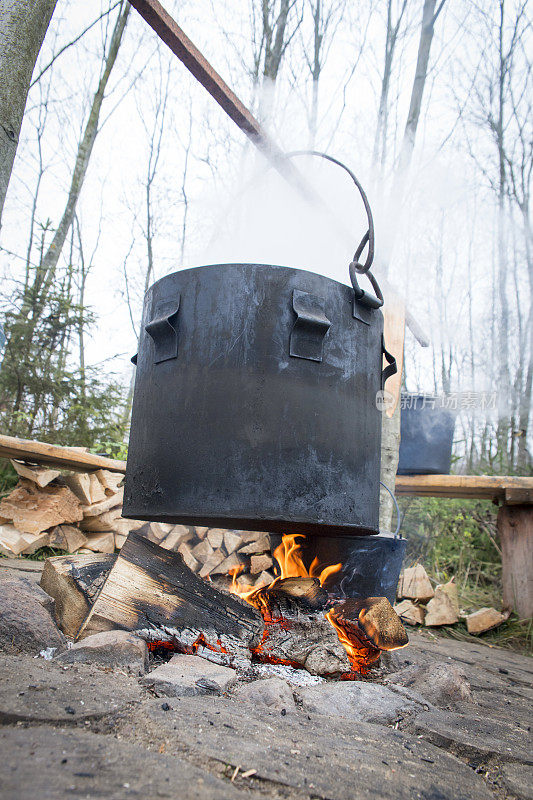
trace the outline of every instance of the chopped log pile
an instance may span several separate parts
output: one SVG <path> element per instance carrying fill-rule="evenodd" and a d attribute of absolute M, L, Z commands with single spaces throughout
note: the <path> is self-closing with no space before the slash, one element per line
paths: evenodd
<path fill-rule="evenodd" d="M 458 590 L 453 578 L 446 583 L 433 587 L 425 570 L 420 563 L 413 567 L 407 568 L 401 574 L 397 591 L 398 601 L 394 607 L 402 622 L 412 625 L 424 625 L 428 627 L 437 627 L 457 624 L 460 618 L 464 619 L 469 633 L 477 635 L 493 629 L 509 618 L 509 612 L 501 613 L 492 608 L 484 608 L 471 614 L 463 613 L 459 606 Z"/>
<path fill-rule="evenodd" d="M 257 588 L 270 584 L 274 578 L 269 536 L 265 533 L 237 531 L 122 519 L 123 482 L 124 474 L 101 468 L 92 472 L 68 471 L 12 460 L 12 465 L 20 477 L 19 483 L 0 503 L 0 554 L 10 557 L 34 554 L 40 547 L 49 547 L 71 554 L 105 553 L 111 554 L 122 547 L 130 531 L 140 531 L 150 541 L 168 550 L 180 553 L 188 567 L 202 578 L 210 578 L 220 586 L 227 586 L 234 572 L 239 572 L 239 584 Z"/>

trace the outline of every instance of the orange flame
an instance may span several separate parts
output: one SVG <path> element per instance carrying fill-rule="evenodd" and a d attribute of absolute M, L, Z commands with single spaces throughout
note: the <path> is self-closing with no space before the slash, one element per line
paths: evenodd
<path fill-rule="evenodd" d="M 317 577 L 322 587 L 331 575 L 338 573 L 343 565 L 339 563 L 321 568 L 317 557 L 314 558 L 308 571 L 303 562 L 301 552 L 301 545 L 297 538 L 305 539 L 304 534 L 290 534 L 283 535 L 281 544 L 274 550 L 273 555 L 279 566 L 280 574 L 269 586 L 273 587 L 281 579 L 292 577 Z M 244 569 L 242 565 L 229 571 L 232 578 L 232 583 L 229 590 L 242 598 L 262 611 L 266 611 L 260 593 L 262 586 L 241 585 L 236 581 Z"/>
<path fill-rule="evenodd" d="M 353 670 L 358 673 L 364 675 L 368 673 L 370 666 L 380 659 L 380 649 L 373 647 L 370 643 L 367 645 L 360 642 L 356 643 L 349 639 L 344 628 L 337 623 L 333 615 L 333 608 L 325 616 L 334 628 L 338 636 L 339 640 L 344 647 Z"/>

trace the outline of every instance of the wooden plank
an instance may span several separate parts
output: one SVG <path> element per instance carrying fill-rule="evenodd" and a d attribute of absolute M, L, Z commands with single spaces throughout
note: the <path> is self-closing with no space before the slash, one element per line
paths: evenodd
<path fill-rule="evenodd" d="M 511 506 L 505 505 L 499 510 L 497 524 L 502 553 L 502 567 L 503 601 L 504 608 L 514 609 L 521 619 L 529 619 L 533 617 L 533 507 L 529 505 L 521 505 Z"/>
<path fill-rule="evenodd" d="M 392 396 L 392 403 L 386 405 L 386 414 L 391 419 L 400 399 L 403 367 L 405 330 L 405 302 L 397 293 L 389 288 L 383 308 L 384 322 L 384 334 L 385 348 L 396 358 L 397 373 L 386 380 L 385 390 Z M 387 364 L 384 359 L 384 367 Z"/>
<path fill-rule="evenodd" d="M 0 457 L 17 459 L 39 464 L 51 464 L 74 470 L 88 471 L 104 469 L 116 472 L 125 473 L 126 469 L 126 462 L 112 459 L 87 452 L 77 448 L 60 446 L 41 442 L 21 439 L 0 434 Z"/>
<path fill-rule="evenodd" d="M 533 477 L 470 475 L 418 475 L 416 476 L 396 476 L 396 494 L 400 496 L 417 496 L 440 497 L 471 499 L 488 499 L 505 501 L 507 492 L 520 492 L 521 502 L 533 503 Z"/>

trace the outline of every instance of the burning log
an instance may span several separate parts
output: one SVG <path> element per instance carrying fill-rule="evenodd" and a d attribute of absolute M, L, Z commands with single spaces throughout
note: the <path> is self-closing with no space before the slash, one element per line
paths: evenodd
<path fill-rule="evenodd" d="M 108 577 L 78 635 L 80 639 L 97 632 L 118 628 L 140 632 L 147 638 L 171 638 L 181 652 L 199 652 L 207 658 L 223 663 L 231 663 L 233 659 L 245 656 L 250 659 L 250 650 L 259 644 L 264 628 L 262 617 L 257 610 L 236 596 L 220 591 L 194 574 L 185 564 L 180 554 L 167 551 L 138 534 L 131 533 L 126 541 Z"/>
<path fill-rule="evenodd" d="M 366 672 L 370 666 L 378 661 L 381 651 L 388 651 L 398 649 L 408 644 L 408 636 L 398 616 L 385 597 L 360 599 L 349 599 L 335 606 L 326 616 L 336 630 L 347 650 L 353 667 L 359 671 Z"/>

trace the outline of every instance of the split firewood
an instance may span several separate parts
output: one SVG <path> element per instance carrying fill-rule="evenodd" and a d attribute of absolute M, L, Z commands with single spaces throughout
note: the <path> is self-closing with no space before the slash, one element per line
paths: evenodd
<path fill-rule="evenodd" d="M 178 548 L 176 552 L 182 556 L 184 562 L 189 569 L 194 573 L 198 572 L 202 565 L 200 563 L 196 558 L 192 555 L 191 548 L 187 543 L 183 542 Z"/>
<path fill-rule="evenodd" d="M 0 527 L 0 553 L 8 557 L 17 556 L 21 554 L 28 545 L 28 543 L 23 534 L 19 531 L 11 524 L 2 524 Z"/>
<path fill-rule="evenodd" d="M 18 474 L 22 477 L 32 481 L 34 483 L 40 488 L 42 488 L 50 483 L 61 474 L 59 470 L 31 465 L 12 459 L 11 463 Z"/>
<path fill-rule="evenodd" d="M 38 534 L 58 524 L 77 522 L 83 518 L 83 512 L 79 500 L 67 486 L 56 486 L 48 485 L 41 489 L 31 482 L 23 479 L 15 489 L 0 502 L 0 516 L 10 519 L 18 530 L 22 533 Z"/>
<path fill-rule="evenodd" d="M 199 540 L 203 540 L 206 536 L 209 529 L 210 528 L 206 527 L 197 526 L 196 528 L 195 526 L 195 531 L 196 535 Z"/>
<path fill-rule="evenodd" d="M 211 571 L 211 575 L 222 574 L 230 574 L 234 571 L 239 569 L 246 564 L 246 559 L 235 552 L 233 552 Z"/>
<path fill-rule="evenodd" d="M 106 499 L 106 494 L 103 486 L 95 473 L 89 473 L 90 488 L 91 504 L 97 503 L 102 501 Z"/>
<path fill-rule="evenodd" d="M 453 578 L 445 584 L 441 584 L 436 587 L 435 592 L 440 591 L 447 595 L 457 616 L 459 615 L 459 601 L 457 585 L 455 583 L 454 578 Z"/>
<path fill-rule="evenodd" d="M 85 548 L 94 552 L 103 553 L 114 553 L 115 545 L 115 535 L 114 531 L 107 531 L 105 532 L 99 532 L 95 533 L 87 532 L 87 541 L 84 545 Z"/>
<path fill-rule="evenodd" d="M 82 506 L 83 514 L 84 518 L 95 517 L 107 512 L 114 508 L 122 505 L 124 491 L 124 487 L 120 487 L 120 489 L 114 494 L 97 503 L 93 503 Z"/>
<path fill-rule="evenodd" d="M 262 555 L 251 555 L 251 562 L 250 571 L 252 575 L 258 574 L 269 569 L 273 566 L 273 560 L 271 556 L 266 554 Z"/>
<path fill-rule="evenodd" d="M 85 517 L 80 523 L 81 530 L 94 532 L 111 531 L 115 529 L 115 524 L 121 517 L 122 510 L 120 506 L 93 517 Z"/>
<path fill-rule="evenodd" d="M 274 577 L 271 573 L 267 571 L 263 571 L 256 578 L 254 582 L 254 588 L 259 588 L 267 586 L 271 584 L 274 579 Z M 251 578 L 251 576 L 248 576 L 249 581 Z"/>
<path fill-rule="evenodd" d="M 213 550 L 218 550 L 222 547 L 224 539 L 224 535 L 225 531 L 221 529 L 212 528 L 207 531 L 207 539 Z"/>
<path fill-rule="evenodd" d="M 406 568 L 400 576 L 398 591 L 398 597 L 416 600 L 422 602 L 426 602 L 434 596 L 434 591 L 430 581 L 424 568 L 420 563 L 415 566 L 410 568 Z"/>
<path fill-rule="evenodd" d="M 91 505 L 91 481 L 88 473 L 80 473 L 74 472 L 69 474 L 64 474 L 63 479 L 67 485 L 80 501 L 84 505 Z"/>
<path fill-rule="evenodd" d="M 241 535 L 233 531 L 224 531 L 224 546 L 226 551 L 229 556 L 237 550 L 242 544 L 242 540 Z"/>
<path fill-rule="evenodd" d="M 187 568 L 179 554 L 167 551 L 135 533 L 131 533 L 121 551 L 80 631 L 79 638 L 104 630 L 118 628 L 147 632 L 171 631 L 178 641 L 187 641 L 187 632 L 202 634 L 207 641 L 216 645 L 217 638 L 227 637 L 247 648 L 259 644 L 265 627 L 262 618 L 257 610 L 236 596 L 218 590 L 211 584 L 199 578 Z"/>
<path fill-rule="evenodd" d="M 237 531 L 243 545 L 245 545 L 257 541 L 263 537 L 268 535 L 267 533 L 254 531 Z M 270 549 L 270 543 L 269 545 L 267 549 Z"/>
<path fill-rule="evenodd" d="M 50 533 L 46 531 L 36 534 L 25 534 L 24 537 L 27 542 L 27 545 L 22 552 L 21 555 L 32 555 L 39 549 L 49 545 L 50 541 Z"/>
<path fill-rule="evenodd" d="M 83 623 L 117 556 L 91 553 L 55 557 L 46 559 L 39 586 L 55 600 L 54 613 L 57 623 L 62 631 L 70 638 L 74 638 Z"/>
<path fill-rule="evenodd" d="M 268 534 L 264 534 L 258 539 L 250 542 L 239 549 L 239 553 L 247 555 L 254 555 L 269 552 L 271 548 L 270 538 Z"/>
<path fill-rule="evenodd" d="M 224 551 L 220 549 L 214 551 L 206 560 L 199 572 L 200 577 L 204 578 L 211 574 L 212 571 L 217 567 L 226 559 L 226 555 Z"/>
<path fill-rule="evenodd" d="M 59 525 L 52 529 L 50 533 L 50 547 L 63 550 L 69 553 L 73 553 L 85 544 L 87 540 L 86 535 L 77 527 L 69 525 Z"/>
<path fill-rule="evenodd" d="M 214 552 L 212 547 L 209 542 L 206 538 L 198 544 L 192 548 L 192 555 L 199 561 L 203 564 Z"/>
<path fill-rule="evenodd" d="M 425 625 L 429 627 L 435 627 L 445 625 L 452 625 L 458 622 L 458 614 L 448 593 L 441 586 L 437 586 L 435 590 L 434 597 L 427 603 L 426 608 Z"/>
<path fill-rule="evenodd" d="M 115 546 L 115 550 L 119 548 L 119 551 L 125 542 L 128 534 L 123 534 L 115 532 L 114 534 Z"/>
<path fill-rule="evenodd" d="M 402 623 L 406 623 L 413 626 L 424 623 L 425 609 L 417 605 L 412 600 L 405 599 L 393 607 L 395 611 L 401 619 Z"/>
<path fill-rule="evenodd" d="M 124 474 L 113 472 L 109 470 L 100 469 L 95 472 L 95 474 L 108 495 L 116 493 L 124 480 Z"/>
<path fill-rule="evenodd" d="M 475 635 L 480 634 L 499 626 L 509 618 L 510 612 L 501 613 L 493 608 L 485 607 L 466 616 L 466 622 L 468 633 Z"/>
<path fill-rule="evenodd" d="M 193 537 L 188 527 L 181 525 L 175 525 L 167 535 L 163 539 L 158 542 L 164 549 L 171 550 L 176 550 L 181 543 L 190 541 Z M 155 541 L 152 538 L 151 541 Z"/>

